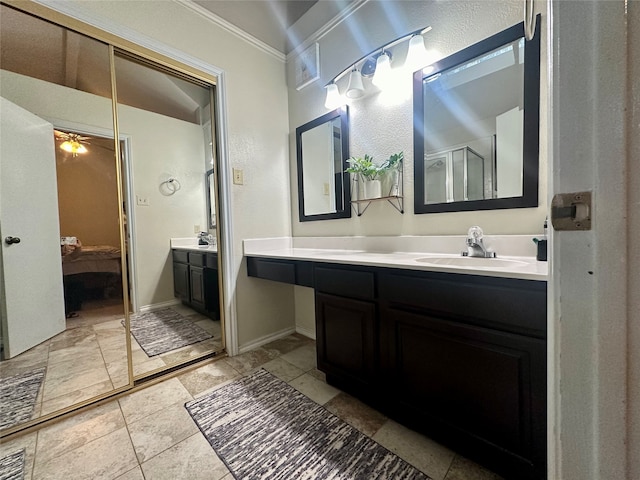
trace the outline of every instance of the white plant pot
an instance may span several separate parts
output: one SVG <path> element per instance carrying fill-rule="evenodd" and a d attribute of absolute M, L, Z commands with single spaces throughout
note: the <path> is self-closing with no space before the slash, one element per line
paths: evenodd
<path fill-rule="evenodd" d="M 363 183 L 363 191 L 364 199 L 369 199 L 380 198 L 382 195 L 382 188 L 380 180 L 365 180 Z"/>

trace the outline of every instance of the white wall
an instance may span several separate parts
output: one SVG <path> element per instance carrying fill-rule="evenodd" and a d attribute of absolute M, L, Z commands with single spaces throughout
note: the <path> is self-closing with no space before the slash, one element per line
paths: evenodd
<path fill-rule="evenodd" d="M 294 236 L 377 235 L 418 235 L 465 234 L 471 225 L 480 225 L 486 234 L 541 234 L 547 210 L 547 153 L 545 148 L 540 148 L 539 204 L 537 208 L 414 215 L 413 210 L 413 113 L 411 75 L 406 75 L 404 84 L 395 88 L 404 92 L 404 100 L 391 105 L 383 95 L 375 94 L 349 101 L 350 129 L 350 155 L 360 156 L 366 153 L 381 161 L 400 151 L 404 151 L 404 215 L 385 202 L 372 203 L 364 215 L 345 219 L 300 223 L 296 213 L 298 208 L 295 149 L 295 135 L 290 137 L 290 161 L 292 228 Z M 429 2 L 368 2 L 349 17 L 318 40 L 320 52 L 320 79 L 299 91 L 295 89 L 295 53 L 290 54 L 287 69 L 289 92 L 289 128 L 292 133 L 297 127 L 327 112 L 324 106 L 325 94 L 324 85 L 361 56 L 402 35 L 429 25 L 433 28 L 425 36 L 425 45 L 440 59 L 523 21 L 522 1 L 518 0 L 501 1 Z M 540 145 L 546 145 L 547 113 L 547 49 L 545 35 L 547 20 L 543 5 L 539 1 L 536 13 L 542 13 L 541 36 Z M 313 329 L 312 318 L 313 304 L 302 287 L 296 289 L 296 326 L 300 331 Z M 301 20 L 314 13 L 315 5 Z M 400 58 L 407 51 L 404 45 Z"/>
<path fill-rule="evenodd" d="M 291 286 L 248 278 L 242 252 L 242 239 L 247 238 L 288 236 L 291 232 L 290 221 L 288 126 L 288 108 L 284 61 L 245 41 L 178 2 L 125 2 L 106 0 L 101 2 L 69 1 L 64 4 L 93 17 L 116 23 L 122 28 L 132 31 L 197 58 L 224 71 L 228 121 L 228 153 L 231 166 L 244 170 L 244 186 L 232 185 L 230 204 L 232 209 L 234 262 L 233 270 L 224 273 L 235 288 L 235 297 L 227 300 L 236 303 L 238 323 L 238 339 L 241 347 L 278 332 L 293 328 L 293 299 Z"/>

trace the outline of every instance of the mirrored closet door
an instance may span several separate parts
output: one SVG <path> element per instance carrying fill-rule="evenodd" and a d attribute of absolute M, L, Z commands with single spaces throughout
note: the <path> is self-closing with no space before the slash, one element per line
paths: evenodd
<path fill-rule="evenodd" d="M 214 85 L 139 59 L 131 53 L 0 3 L 0 86 L 1 118 L 0 139 L 0 273 L 2 289 L 0 296 L 0 437 L 135 386 L 138 380 L 224 350 L 219 310 L 202 310 L 175 296 L 171 238 L 196 238 L 195 226 L 216 238 L 217 226 L 208 224 L 208 204 L 215 210 L 216 198 L 208 198 L 207 172 L 214 168 L 215 144 L 212 123 Z M 216 249 L 210 248 L 207 273 L 217 300 L 219 284 Z"/>
<path fill-rule="evenodd" d="M 130 194 L 127 220 L 132 291 L 131 331 L 133 372 L 136 378 L 167 369 L 210 353 L 222 351 L 221 325 L 219 309 L 205 304 L 204 298 L 219 302 L 217 250 L 214 246 L 199 248 L 196 241 L 199 231 L 215 238 L 215 227 L 209 231 L 208 204 L 216 205 L 207 181 L 207 173 L 213 166 L 214 154 L 211 129 L 213 86 L 117 50 L 114 63 L 117 92 L 118 129 L 126 144 L 123 154 L 126 182 L 125 188 Z M 179 249 L 175 267 L 185 266 L 174 275 L 174 254 L 169 248 L 171 238 L 192 239 L 193 249 Z M 185 272 L 187 293 L 184 303 L 176 295 L 175 276 L 179 276 Z M 201 301 L 195 298 L 196 290 L 200 291 Z"/>
<path fill-rule="evenodd" d="M 130 384 L 124 317 L 123 264 L 117 164 L 115 156 L 109 45 L 5 6 L 0 5 L 1 48 L 0 95 L 2 99 L 0 225 L 2 240 L 2 278 L 5 289 L 2 312 L 2 358 L 0 370 L 3 409 L 0 428 L 7 429 L 36 418 L 60 411 Z M 6 237 L 20 238 L 10 245 Z"/>

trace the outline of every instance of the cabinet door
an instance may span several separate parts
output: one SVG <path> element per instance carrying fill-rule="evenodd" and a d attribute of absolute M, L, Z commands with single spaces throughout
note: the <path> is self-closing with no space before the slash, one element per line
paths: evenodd
<path fill-rule="evenodd" d="M 374 303 L 318 293 L 316 293 L 316 317 L 318 368 L 327 374 L 343 381 L 355 382 L 355 387 L 368 385 L 372 379 L 374 371 L 376 308 Z"/>
<path fill-rule="evenodd" d="M 199 267 L 189 266 L 190 284 L 190 303 L 195 307 L 203 309 L 205 308 L 205 300 L 204 277 L 203 268 Z"/>
<path fill-rule="evenodd" d="M 204 268 L 204 292 L 205 308 L 210 317 L 217 319 L 220 319 L 220 307 L 219 292 L 218 269 Z"/>
<path fill-rule="evenodd" d="M 189 278 L 189 268 L 187 264 L 179 263 L 173 263 L 174 285 L 174 296 L 179 298 L 184 301 L 190 301 Z"/>
<path fill-rule="evenodd" d="M 383 370 L 396 399 L 396 408 L 413 421 L 417 421 L 424 428 L 454 441 L 463 453 L 479 455 L 508 471 L 527 472 L 532 474 L 534 469 L 544 472 L 546 431 L 545 341 L 465 324 L 395 308 L 383 308 L 381 315 L 384 343 Z M 529 478 L 528 474 L 518 478 Z"/>

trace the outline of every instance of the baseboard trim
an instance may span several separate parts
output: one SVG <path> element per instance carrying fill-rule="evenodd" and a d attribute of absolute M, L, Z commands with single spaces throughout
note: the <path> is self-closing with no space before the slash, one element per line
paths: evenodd
<path fill-rule="evenodd" d="M 315 329 L 309 329 L 304 327 L 296 326 L 295 331 L 300 334 L 311 339 L 316 340 L 316 334 Z"/>
<path fill-rule="evenodd" d="M 288 328 L 278 332 L 259 338 L 249 343 L 243 345 L 239 347 L 239 354 L 245 353 L 251 350 L 253 350 L 266 344 L 292 334 L 296 332 L 296 328 Z"/>
<path fill-rule="evenodd" d="M 146 312 L 170 307 L 181 304 L 181 301 L 178 299 L 171 299 L 173 300 L 147 305 L 140 307 L 139 312 Z"/>

